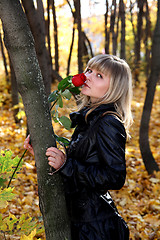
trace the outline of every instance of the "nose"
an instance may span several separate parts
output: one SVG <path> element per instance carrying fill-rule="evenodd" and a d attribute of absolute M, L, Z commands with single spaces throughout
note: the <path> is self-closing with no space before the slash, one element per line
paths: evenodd
<path fill-rule="evenodd" d="M 86 81 L 88 81 L 92 80 L 93 74 L 93 72 L 89 73 L 87 72 L 85 73 L 86 79 Z"/>
<path fill-rule="evenodd" d="M 85 74 L 85 75 L 87 78 L 89 74 L 88 73 L 87 71 Z"/>

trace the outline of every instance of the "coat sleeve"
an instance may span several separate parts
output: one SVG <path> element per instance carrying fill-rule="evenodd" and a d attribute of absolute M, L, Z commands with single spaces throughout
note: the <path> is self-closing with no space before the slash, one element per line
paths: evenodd
<path fill-rule="evenodd" d="M 63 167 L 62 173 L 67 177 L 73 177 L 76 182 L 76 185 L 84 185 L 88 188 L 99 192 L 103 194 L 108 190 L 113 189 L 120 189 L 124 184 L 126 175 L 125 154 L 125 150 L 126 134 L 122 123 L 115 117 L 110 115 L 107 115 L 100 120 L 99 128 L 97 134 L 94 154 L 88 154 L 88 163 L 91 157 L 94 163 L 88 164 L 84 164 L 80 162 L 75 159 L 68 159 L 66 166 Z"/>

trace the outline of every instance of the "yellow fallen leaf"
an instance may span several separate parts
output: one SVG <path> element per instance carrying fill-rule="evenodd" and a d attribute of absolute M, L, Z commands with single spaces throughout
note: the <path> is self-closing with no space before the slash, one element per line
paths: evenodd
<path fill-rule="evenodd" d="M 31 232 L 32 233 L 27 236 L 25 235 L 21 236 L 20 240 L 33 240 L 33 238 L 36 234 L 36 229 L 35 229 Z"/>
<path fill-rule="evenodd" d="M 147 222 L 153 226 L 151 227 L 159 227 L 160 225 L 160 220 L 158 220 L 156 216 L 154 216 L 151 214 L 146 214 L 148 215 L 144 216 L 144 220 Z"/>

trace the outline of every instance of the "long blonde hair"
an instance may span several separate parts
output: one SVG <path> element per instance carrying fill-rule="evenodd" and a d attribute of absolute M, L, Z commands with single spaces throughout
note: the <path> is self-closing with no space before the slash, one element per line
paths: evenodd
<path fill-rule="evenodd" d="M 81 95 L 80 97 L 81 101 L 78 107 L 80 111 L 83 107 L 87 106 L 91 109 L 88 113 L 92 112 L 95 108 L 102 104 L 114 103 L 114 105 L 117 111 L 120 115 L 126 129 L 128 131 L 130 124 L 131 126 L 132 120 L 131 108 L 132 92 L 132 77 L 130 68 L 126 61 L 117 57 L 117 56 L 105 54 L 100 54 L 90 59 L 84 72 L 85 73 L 86 72 L 88 68 L 90 68 L 102 73 L 106 76 L 110 76 L 110 83 L 109 88 L 105 95 L 95 103 L 91 103 L 90 101 L 90 97 L 89 96 Z"/>

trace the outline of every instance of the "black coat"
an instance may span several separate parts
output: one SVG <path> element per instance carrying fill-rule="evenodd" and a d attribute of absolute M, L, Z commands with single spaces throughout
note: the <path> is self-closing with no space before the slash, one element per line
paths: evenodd
<path fill-rule="evenodd" d="M 126 133 L 123 125 L 116 115 L 107 114 L 102 116 L 103 113 L 109 111 L 115 111 L 113 104 L 105 104 L 96 108 L 93 112 L 88 115 L 87 124 L 85 120 L 85 116 L 88 110 L 86 108 L 80 111 L 71 114 L 72 126 L 77 126 L 72 136 L 71 142 L 67 152 L 67 161 L 61 171 L 64 177 L 67 205 L 72 224 L 72 239 L 77 240 L 111 240 L 128 239 L 128 229 L 123 219 L 119 216 L 116 208 L 109 194 L 108 190 L 113 189 L 120 189 L 124 184 L 126 175 L 125 154 Z M 121 237 L 116 232 L 120 226 L 122 233 Z M 125 237 L 125 230 L 127 233 L 127 237 Z M 121 224 L 124 225 L 122 229 Z"/>

